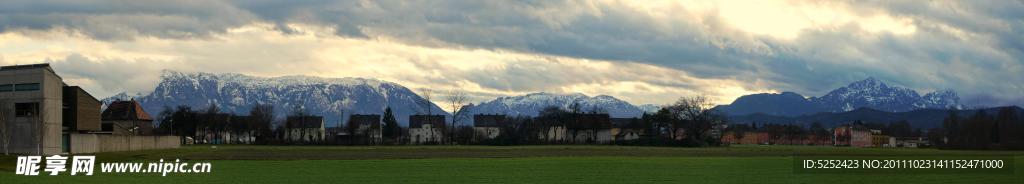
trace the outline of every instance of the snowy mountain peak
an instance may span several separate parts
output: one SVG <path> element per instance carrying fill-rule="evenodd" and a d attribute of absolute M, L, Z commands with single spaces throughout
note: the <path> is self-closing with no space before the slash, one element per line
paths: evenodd
<path fill-rule="evenodd" d="M 626 102 L 611 96 L 605 95 L 600 95 L 592 97 L 579 93 L 558 94 L 545 92 L 539 92 L 519 96 L 501 97 L 494 100 L 482 103 L 477 105 L 470 110 L 470 114 L 504 114 L 512 116 L 536 116 L 541 109 L 552 106 L 568 109 L 574 103 L 580 103 L 580 110 L 589 112 L 593 111 L 609 113 L 613 117 L 636 117 L 642 114 L 642 110 Z"/>
<path fill-rule="evenodd" d="M 885 88 L 886 86 L 887 85 L 873 77 L 868 77 L 868 78 L 858 81 L 851 83 L 846 87 L 859 89 L 878 88 Z"/>
<path fill-rule="evenodd" d="M 773 115 L 793 116 L 809 114 L 819 112 L 844 112 L 862 108 L 869 108 L 892 112 L 901 112 L 919 109 L 960 109 L 959 98 L 953 90 L 943 90 L 929 93 L 922 96 L 914 90 L 897 86 L 890 86 L 872 76 L 831 91 L 825 95 L 818 97 L 804 98 L 798 94 L 785 92 L 781 94 L 760 94 L 746 95 L 739 98 L 730 105 L 723 105 L 715 108 L 728 114 L 737 115 L 743 115 L 755 113 L 761 113 Z"/>
<path fill-rule="evenodd" d="M 384 108 L 391 107 L 402 125 L 408 122 L 407 115 L 428 112 L 421 104 L 424 99 L 405 87 L 394 83 L 374 79 L 352 78 L 327 78 L 303 76 L 257 77 L 232 73 L 219 74 L 198 72 L 192 73 L 165 70 L 161 75 L 161 81 L 151 94 L 133 96 L 136 100 L 141 102 L 146 111 L 152 114 L 157 114 L 165 108 L 183 105 L 198 109 L 206 108 L 210 104 L 216 104 L 227 113 L 244 115 L 256 104 L 270 104 L 274 106 L 278 118 L 282 118 L 297 107 L 305 107 L 311 114 L 323 116 L 328 125 L 334 126 L 343 121 L 347 115 L 355 113 L 368 114 L 382 114 Z M 445 114 L 444 111 L 435 105 L 431 105 L 430 112 Z M 119 94 L 106 99 L 105 101 L 128 96 Z"/>

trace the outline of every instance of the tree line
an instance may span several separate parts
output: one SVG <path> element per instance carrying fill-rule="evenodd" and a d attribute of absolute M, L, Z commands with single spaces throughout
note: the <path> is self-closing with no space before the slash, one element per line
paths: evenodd
<path fill-rule="evenodd" d="M 1019 111 L 1014 107 L 1004 107 L 998 109 L 993 115 L 985 110 L 976 110 L 973 114 L 966 116 L 960 115 L 957 111 L 951 110 L 948 116 L 944 119 L 942 127 L 928 131 L 928 136 L 933 143 L 941 148 L 952 149 L 1010 149 L 1019 150 L 1024 149 L 1024 119 Z"/>
<path fill-rule="evenodd" d="M 473 144 L 496 145 L 553 144 L 595 144 L 599 138 L 597 132 L 608 130 L 610 125 L 594 125 L 586 123 L 594 123 L 591 114 L 608 114 L 600 108 L 582 109 L 579 103 L 572 103 L 568 108 L 552 107 L 542 108 L 536 117 L 507 117 L 499 126 L 499 135 L 491 139 L 482 136 L 471 126 L 461 122 L 467 115 L 457 109 L 456 117 L 464 117 L 453 119 L 442 129 L 445 139 L 437 144 Z M 365 144 L 370 141 L 360 141 L 339 143 L 332 140 L 321 142 L 289 142 L 282 135 L 284 127 L 276 126 L 273 106 L 264 104 L 256 104 L 245 117 L 221 112 L 217 105 L 210 105 L 206 109 L 196 110 L 186 106 L 167 108 L 160 113 L 157 133 L 191 137 L 197 140 L 217 140 L 209 137 L 225 137 L 221 134 L 231 134 L 231 139 L 218 142 L 196 142 L 214 144 L 229 144 L 233 143 L 250 144 Z M 684 97 L 652 114 L 644 113 L 641 117 L 632 119 L 620 128 L 635 134 L 637 138 L 607 143 L 629 145 L 704 146 L 716 146 L 721 144 L 713 129 L 725 124 L 725 117 L 711 110 L 712 105 L 706 97 Z M 388 106 L 381 119 L 381 144 L 405 144 L 409 137 L 408 128 L 399 126 L 396 117 Z M 358 135 L 349 127 L 337 127 L 341 130 L 350 131 L 348 135 Z M 302 111 L 298 110 L 292 115 L 303 115 Z M 460 98 L 451 101 L 462 101 Z M 354 140 L 361 137 L 350 137 Z M 554 138 L 559 135 L 561 139 Z"/>

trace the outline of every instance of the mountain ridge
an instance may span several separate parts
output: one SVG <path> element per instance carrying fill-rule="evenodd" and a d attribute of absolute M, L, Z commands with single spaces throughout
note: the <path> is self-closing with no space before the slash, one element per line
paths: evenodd
<path fill-rule="evenodd" d="M 825 112 L 846 112 L 865 107 L 892 112 L 903 112 L 921 109 L 962 109 L 958 96 L 951 90 L 943 90 L 931 92 L 921 96 L 917 91 L 897 86 L 891 86 L 872 77 L 848 84 L 847 86 L 839 87 L 820 97 L 812 97 L 808 98 L 793 92 L 752 94 L 739 97 L 732 104 L 716 106 L 715 109 L 731 116 L 747 115 L 757 113 L 780 116 L 797 116 Z"/>
<path fill-rule="evenodd" d="M 131 96 L 121 93 L 102 100 L 107 103 L 116 99 L 132 98 L 140 102 L 150 114 L 158 114 L 166 107 L 175 107 L 181 105 L 189 106 L 194 109 L 204 109 L 210 104 L 217 104 L 225 113 L 246 114 L 256 103 L 274 105 L 276 118 L 282 118 L 299 107 L 304 108 L 308 113 L 323 116 L 328 127 L 336 126 L 352 113 L 367 114 L 382 114 L 385 107 L 391 107 L 398 118 L 427 111 L 421 104 L 424 99 L 407 88 L 396 83 L 373 79 L 347 77 L 343 78 L 327 78 L 304 76 L 258 77 L 234 73 L 225 73 L 219 74 L 199 72 L 189 73 L 166 70 L 161 74 L 161 81 L 150 94 Z M 449 115 L 435 104 L 431 104 L 431 111 L 437 114 Z M 400 124 L 405 125 L 409 122 L 406 118 L 399 118 Z"/>
<path fill-rule="evenodd" d="M 638 117 L 645 111 L 629 103 L 608 95 L 597 95 L 592 97 L 581 93 L 562 93 L 536 92 L 523 95 L 499 97 L 493 100 L 477 104 L 470 110 L 470 114 L 504 114 L 510 116 L 536 116 L 541 109 L 552 106 L 570 110 L 570 105 L 579 101 L 581 111 L 588 112 L 596 111 L 609 113 L 613 117 L 620 117 L 624 118 L 633 117 Z"/>

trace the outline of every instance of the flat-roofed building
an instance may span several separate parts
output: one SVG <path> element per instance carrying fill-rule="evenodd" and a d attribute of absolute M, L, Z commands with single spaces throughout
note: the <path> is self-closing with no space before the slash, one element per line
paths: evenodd
<path fill-rule="evenodd" d="M 869 129 L 865 128 L 863 125 L 855 124 L 847 124 L 835 128 L 833 132 L 834 146 L 864 147 L 868 147 L 872 146 L 872 135 Z"/>
<path fill-rule="evenodd" d="M 69 152 L 70 133 L 85 133 L 99 131 L 99 109 L 101 105 L 98 100 L 77 86 L 68 86 L 53 70 L 48 64 L 4 66 L 0 67 L 0 125 L 8 134 L 1 138 L 9 140 L 8 150 L 12 153 L 45 155 Z"/>

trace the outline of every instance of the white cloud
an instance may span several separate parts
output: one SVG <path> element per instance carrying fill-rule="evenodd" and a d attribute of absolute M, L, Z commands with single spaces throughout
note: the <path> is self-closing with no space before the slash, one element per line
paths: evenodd
<path fill-rule="evenodd" d="M 400 83 L 410 88 L 433 88 L 442 94 L 449 89 L 466 91 L 476 95 L 474 101 L 483 101 L 499 96 L 516 95 L 540 91 L 565 93 L 579 92 L 591 95 L 607 94 L 617 96 L 635 103 L 657 103 L 684 95 L 707 94 L 724 104 L 739 95 L 754 92 L 746 89 L 758 87 L 731 80 L 711 80 L 696 78 L 682 71 L 645 64 L 595 60 L 498 50 L 423 47 L 389 41 L 385 38 L 370 40 L 322 35 L 332 29 L 309 25 L 289 25 L 302 33 L 285 34 L 274 30 L 274 25 L 260 24 L 231 30 L 207 40 L 187 40 L 154 38 L 136 39 L 130 42 L 107 43 L 83 37 L 60 37 L 60 42 L 45 43 L 47 49 L 23 50 L 0 47 L 0 54 L 14 53 L 22 64 L 37 61 L 49 62 L 73 85 L 81 85 L 101 98 L 123 91 L 131 92 L 145 92 L 154 89 L 162 69 L 209 72 L 230 72 L 261 76 L 308 75 L 327 77 L 369 77 Z M 15 33 L 6 33 L 2 38 L 23 42 L 46 42 L 52 37 L 38 38 L 28 37 Z M 712 84 L 729 85 L 706 88 L 695 87 Z"/>

